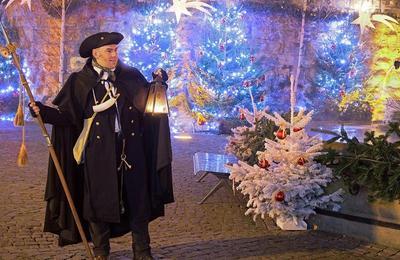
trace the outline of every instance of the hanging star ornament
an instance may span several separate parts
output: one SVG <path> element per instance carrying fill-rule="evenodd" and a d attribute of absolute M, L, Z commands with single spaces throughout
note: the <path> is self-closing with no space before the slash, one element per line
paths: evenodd
<path fill-rule="evenodd" d="M 360 26 L 361 34 L 364 32 L 366 27 L 371 27 L 369 28 L 375 29 L 375 25 L 371 22 L 374 21 L 381 22 L 392 30 L 394 31 L 395 30 L 392 24 L 393 23 L 399 24 L 397 20 L 387 15 L 379 14 L 370 15 L 373 13 L 369 11 L 360 11 L 359 13 L 359 17 L 352 22 L 352 24 L 357 24 Z"/>
<path fill-rule="evenodd" d="M 27 4 L 30 11 L 31 9 L 31 0 L 21 0 L 20 5 Z M 10 0 L 7 4 L 5 8 L 8 8 L 11 4 L 15 2 L 15 0 Z"/>
<path fill-rule="evenodd" d="M 170 12 L 174 12 L 176 16 L 177 22 L 179 23 L 181 16 L 184 15 L 192 16 L 191 12 L 187 9 L 190 8 L 196 9 L 208 15 L 212 15 L 211 14 L 207 8 L 212 9 L 210 10 L 215 10 L 215 8 L 208 4 L 200 1 L 193 1 L 189 2 L 186 0 L 173 0 L 173 5 L 165 11 Z"/>

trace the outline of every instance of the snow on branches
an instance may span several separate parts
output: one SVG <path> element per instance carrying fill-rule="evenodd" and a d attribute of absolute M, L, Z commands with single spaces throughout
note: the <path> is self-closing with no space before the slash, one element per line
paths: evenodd
<path fill-rule="evenodd" d="M 274 122 L 278 128 L 274 135 L 278 138 L 264 138 L 264 148 L 259 150 L 256 154 L 257 158 L 257 163 L 250 164 L 242 160 L 232 166 L 226 166 L 231 169 L 230 179 L 239 184 L 235 187 L 249 198 L 247 205 L 246 215 L 253 215 L 254 220 L 259 216 L 263 217 L 268 216 L 276 220 L 277 225 L 283 230 L 304 230 L 308 228 L 305 221 L 311 214 L 315 214 L 315 208 L 329 208 L 335 211 L 339 210 L 342 199 L 342 189 L 331 194 L 325 195 L 324 188 L 331 182 L 333 178 L 331 169 L 314 161 L 315 157 L 322 154 L 322 142 L 318 136 L 309 137 L 304 129 L 311 119 L 312 112 L 306 113 L 301 109 L 294 119 L 292 125 L 276 112 L 273 116 L 261 111 L 259 116 Z M 236 129 L 236 140 L 240 140 L 240 129 Z"/>
<path fill-rule="evenodd" d="M 231 130 L 233 135 L 228 137 L 228 143 L 225 149 L 229 153 L 233 154 L 240 160 L 245 161 L 251 165 L 257 163 L 257 152 L 264 148 L 264 142 L 265 138 L 273 139 L 275 138 L 274 133 L 276 131 L 274 123 L 268 119 L 264 117 L 266 111 L 256 111 L 255 115 L 246 109 L 241 109 L 240 113 L 243 114 L 247 122 L 247 125 L 237 127 Z"/>

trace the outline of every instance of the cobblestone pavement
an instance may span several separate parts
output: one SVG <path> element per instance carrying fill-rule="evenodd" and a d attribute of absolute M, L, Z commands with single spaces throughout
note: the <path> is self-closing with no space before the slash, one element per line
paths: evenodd
<path fill-rule="evenodd" d="M 167 206 L 166 216 L 151 223 L 150 230 L 154 255 L 160 259 L 329 259 L 400 259 L 399 250 L 364 242 L 343 236 L 316 231 L 288 232 L 278 230 L 271 220 L 254 223 L 250 217 L 244 216 L 245 209 L 233 198 L 231 190 L 221 189 L 202 205 L 196 204 L 217 181 L 214 176 L 207 176 L 202 183 L 196 182 L 192 167 L 192 156 L 196 151 L 222 152 L 225 144 L 225 136 L 196 134 L 192 140 L 173 140 L 174 157 L 173 172 L 176 202 Z M 45 204 L 43 198 L 48 158 L 46 145 L 37 126 L 32 123 L 27 125 L 27 147 L 29 155 L 29 164 L 24 168 L 17 168 L 15 161 L 20 144 L 20 129 L 13 128 L 11 123 L 0 122 L 0 259 L 85 259 L 85 252 L 82 244 L 60 248 L 54 235 L 42 232 L 43 219 Z M 111 240 L 112 251 L 111 259 L 131 259 L 130 244 L 130 235 Z"/>

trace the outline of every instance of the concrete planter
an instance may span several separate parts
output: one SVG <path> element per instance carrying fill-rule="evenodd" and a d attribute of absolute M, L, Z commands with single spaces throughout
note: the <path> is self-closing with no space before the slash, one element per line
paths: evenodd
<path fill-rule="evenodd" d="M 326 210 L 318 210 L 316 216 L 311 217 L 309 222 L 314 225 L 317 229 L 346 235 L 355 237 L 372 242 L 396 248 L 400 248 L 400 205 L 399 201 L 390 202 L 384 201 L 380 201 L 368 202 L 367 191 L 362 188 L 357 195 L 345 194 L 341 210 L 338 212 L 334 212 Z M 333 191 L 342 186 L 345 191 L 344 184 L 340 182 L 335 182 L 327 188 Z"/>

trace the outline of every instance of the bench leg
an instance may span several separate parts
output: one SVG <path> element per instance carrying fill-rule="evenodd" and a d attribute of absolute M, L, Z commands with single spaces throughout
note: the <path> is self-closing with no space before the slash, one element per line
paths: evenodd
<path fill-rule="evenodd" d="M 205 172 L 197 181 L 197 182 L 201 182 L 208 174 L 210 172 Z"/>
<path fill-rule="evenodd" d="M 214 193 L 224 185 L 224 180 L 221 179 L 209 192 L 199 203 L 198 201 L 198 204 L 202 204 L 203 203 Z"/>

